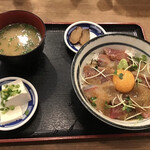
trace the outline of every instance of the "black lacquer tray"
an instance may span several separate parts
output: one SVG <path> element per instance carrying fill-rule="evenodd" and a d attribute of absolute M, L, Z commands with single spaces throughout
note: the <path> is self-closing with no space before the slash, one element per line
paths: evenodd
<path fill-rule="evenodd" d="M 94 138 L 115 137 L 122 136 L 149 135 L 150 129 L 145 130 L 141 131 L 128 131 L 116 128 L 106 124 L 96 118 L 88 112 L 80 102 L 77 97 L 74 91 L 72 86 L 70 73 L 71 65 L 72 61 L 75 54 L 67 48 L 64 42 L 64 38 L 63 37 L 65 29 L 70 25 L 68 24 L 46 24 L 46 28 L 47 30 L 44 51 L 37 64 L 32 64 L 28 66 L 21 68 L 17 68 L 12 66 L 8 66 L 1 62 L 0 63 L 0 78 L 11 76 L 15 76 L 25 78 L 33 84 L 37 90 L 39 98 L 39 104 L 37 110 L 35 114 L 30 121 L 23 126 L 15 130 L 11 131 L 0 131 L 0 143 L 8 142 L 27 141 L 53 140 L 64 139 Z M 144 39 L 143 33 L 141 27 L 135 24 L 100 24 L 107 32 L 114 33 L 121 33 L 130 34 L 138 37 Z"/>

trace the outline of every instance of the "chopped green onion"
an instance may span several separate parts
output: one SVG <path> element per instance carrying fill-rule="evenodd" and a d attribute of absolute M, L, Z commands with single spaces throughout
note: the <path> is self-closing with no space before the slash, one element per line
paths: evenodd
<path fill-rule="evenodd" d="M 29 115 L 29 111 L 28 108 L 25 112 L 25 115 L 28 116 Z"/>
<path fill-rule="evenodd" d="M 91 97 L 90 100 L 95 101 L 97 98 L 98 97 Z"/>
<path fill-rule="evenodd" d="M 10 84 L 12 85 L 6 85 L 8 84 L 4 85 L 5 89 L 4 89 L 0 92 L 1 94 L 1 104 L 4 109 L 3 113 L 5 113 L 9 110 L 13 110 L 16 108 L 13 106 L 6 107 L 5 103 L 7 102 L 9 97 L 14 96 L 21 93 L 21 90 L 19 90 L 20 85 L 16 84 L 18 85 Z"/>
<path fill-rule="evenodd" d="M 142 115 L 138 115 L 137 117 L 136 115 L 136 119 L 141 120 L 145 119 L 144 118 Z"/>

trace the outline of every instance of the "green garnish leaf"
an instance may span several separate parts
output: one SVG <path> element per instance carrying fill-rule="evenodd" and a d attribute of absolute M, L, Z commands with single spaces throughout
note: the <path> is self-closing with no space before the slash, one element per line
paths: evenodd
<path fill-rule="evenodd" d="M 4 111 L 4 108 L 0 108 L 0 111 Z"/>
<path fill-rule="evenodd" d="M 128 101 L 131 100 L 130 97 L 131 96 L 128 96 L 124 99 Z"/>
<path fill-rule="evenodd" d="M 15 108 L 16 107 L 12 105 L 10 106 L 9 107 L 10 110 L 14 110 Z"/>
<path fill-rule="evenodd" d="M 19 88 L 21 86 L 18 84 L 17 83 L 16 88 Z"/>
<path fill-rule="evenodd" d="M 142 56 L 142 61 L 147 61 L 147 59 L 146 55 L 142 55 L 141 58 Z"/>
<path fill-rule="evenodd" d="M 14 38 L 12 37 L 8 40 L 9 42 L 13 41 Z"/>
<path fill-rule="evenodd" d="M 111 104 L 110 106 L 107 101 L 106 101 L 104 105 L 104 109 L 108 109 L 111 108 Z"/>
<path fill-rule="evenodd" d="M 132 110 L 132 108 L 131 108 L 126 105 L 124 105 L 122 109 L 124 111 L 131 112 Z"/>
<path fill-rule="evenodd" d="M 123 74 L 121 73 L 117 76 L 121 79 L 123 79 Z"/>
<path fill-rule="evenodd" d="M 142 83 L 142 79 L 137 78 L 136 83 Z"/>
<path fill-rule="evenodd" d="M 138 68 L 138 66 L 136 65 L 132 65 L 128 70 L 132 71 L 136 71 Z"/>
<path fill-rule="evenodd" d="M 117 64 L 117 69 L 126 69 L 128 66 L 127 60 L 125 59 L 121 59 L 118 65 Z"/>
<path fill-rule="evenodd" d="M 117 70 L 115 70 L 114 73 L 114 75 L 117 75 Z"/>
<path fill-rule="evenodd" d="M 90 100 L 95 101 L 97 98 L 98 97 L 91 97 Z"/>
<path fill-rule="evenodd" d="M 5 88 L 0 92 L 1 96 L 1 104 L 2 106 L 5 110 L 2 112 L 5 113 L 9 110 L 13 110 L 16 108 L 13 106 L 6 107 L 5 103 L 7 102 L 9 97 L 14 96 L 21 93 L 21 90 L 19 90 L 20 85 L 19 84 L 15 85 L 13 84 L 7 85 L 8 84 L 4 85 Z"/>
<path fill-rule="evenodd" d="M 29 115 L 29 111 L 28 108 L 25 112 L 25 115 L 28 116 Z"/>
<path fill-rule="evenodd" d="M 92 106 L 96 107 L 96 103 L 95 102 L 97 98 L 98 97 L 91 97 L 90 100 L 92 101 L 91 104 Z"/>
<path fill-rule="evenodd" d="M 96 103 L 95 104 L 94 102 L 90 104 L 94 107 L 96 107 Z"/>
<path fill-rule="evenodd" d="M 96 64 L 95 68 L 98 69 L 98 66 Z"/>
<path fill-rule="evenodd" d="M 142 115 L 138 115 L 137 117 L 136 115 L 136 119 L 141 120 L 145 119 L 144 118 Z"/>
<path fill-rule="evenodd" d="M 141 61 L 145 62 L 147 59 L 146 55 L 142 55 L 141 57 L 134 57 L 135 60 L 139 63 Z"/>

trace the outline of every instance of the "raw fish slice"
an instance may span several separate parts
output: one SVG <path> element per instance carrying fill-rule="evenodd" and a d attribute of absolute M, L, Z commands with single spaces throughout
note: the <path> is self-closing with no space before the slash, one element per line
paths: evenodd
<path fill-rule="evenodd" d="M 125 52 L 125 51 L 108 48 L 105 48 L 104 51 L 106 55 L 108 55 L 111 60 L 116 61 L 116 60 L 119 61 L 122 59 L 127 59 L 125 60 L 129 61 L 128 56 Z"/>

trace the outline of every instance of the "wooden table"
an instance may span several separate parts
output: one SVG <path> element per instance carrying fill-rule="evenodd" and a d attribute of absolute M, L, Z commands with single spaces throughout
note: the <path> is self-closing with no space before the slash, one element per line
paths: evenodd
<path fill-rule="evenodd" d="M 140 25 L 143 29 L 145 34 L 145 38 L 150 41 L 150 0 L 141 0 L 143 1 L 137 0 L 0 0 L 0 13 L 10 10 L 20 9 L 23 10 L 27 10 L 32 12 L 36 14 L 46 23 L 68 23 L 75 22 L 81 20 L 85 20 L 92 21 L 98 23 L 135 23 Z M 143 137 L 137 137 L 110 139 L 77 140 L 59 141 L 40 142 L 28 143 L 21 143 L 1 144 L 0 149 L 7 150 L 17 150 L 24 149 L 28 150 L 33 149 L 41 149 L 68 150 L 72 149 L 73 150 L 80 149 L 84 150 L 84 149 L 88 150 L 92 149 L 94 150 L 101 149 L 105 150 L 110 149 L 116 149 L 114 150 L 123 149 L 139 149 L 137 150 L 146 149 L 150 149 L 150 137 L 147 136 Z"/>

